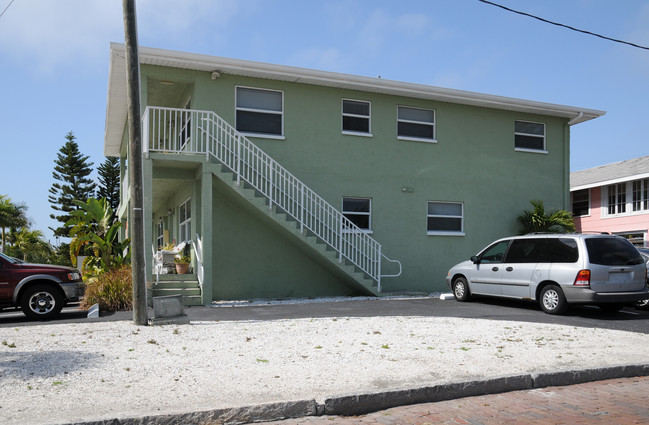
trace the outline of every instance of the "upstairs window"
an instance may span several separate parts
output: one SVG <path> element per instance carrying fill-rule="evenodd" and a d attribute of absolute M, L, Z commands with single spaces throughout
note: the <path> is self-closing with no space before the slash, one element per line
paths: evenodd
<path fill-rule="evenodd" d="M 649 179 L 644 179 L 640 180 L 632 181 L 632 192 L 633 196 L 632 209 L 634 211 L 641 211 L 649 209 L 648 189 L 649 183 Z"/>
<path fill-rule="evenodd" d="M 427 230 L 429 235 L 463 235 L 463 204 L 459 202 L 440 202 L 428 201 L 427 222 Z"/>
<path fill-rule="evenodd" d="M 265 136 L 278 137 L 283 136 L 283 92 L 252 88 L 236 87 L 236 128 L 239 132 Z"/>
<path fill-rule="evenodd" d="M 363 198 L 343 197 L 343 203 L 342 212 L 344 216 L 359 228 L 364 231 L 371 231 L 371 198 Z"/>
<path fill-rule="evenodd" d="M 545 135 L 545 124 L 541 123 L 528 122 L 524 121 L 515 121 L 515 149 L 525 151 L 542 152 L 546 152 Z"/>
<path fill-rule="evenodd" d="M 435 110 L 398 106 L 397 128 L 398 138 L 404 140 L 408 140 L 430 142 L 435 142 Z"/>
<path fill-rule="evenodd" d="M 617 214 L 621 214 L 626 212 L 626 183 L 622 183 L 618 184 L 608 185 L 608 214 L 611 215 Z"/>
<path fill-rule="evenodd" d="M 590 205 L 589 194 L 590 196 L 589 189 L 585 189 L 572 192 L 572 214 L 576 217 L 589 215 L 589 207 Z"/>
<path fill-rule="evenodd" d="M 343 133 L 361 134 L 366 135 L 371 135 L 370 115 L 371 109 L 371 102 L 342 99 L 342 127 Z"/>

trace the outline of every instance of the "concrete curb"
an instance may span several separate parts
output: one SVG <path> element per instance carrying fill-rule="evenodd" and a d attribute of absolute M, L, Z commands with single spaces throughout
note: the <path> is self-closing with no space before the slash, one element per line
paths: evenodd
<path fill-rule="evenodd" d="M 399 406 L 441 401 L 460 398 L 555 386 L 564 386 L 603 380 L 641 376 L 649 376 L 649 364 L 632 364 L 607 367 L 544 373 L 513 375 L 417 388 L 329 398 L 320 403 L 315 400 L 304 400 L 272 403 L 234 408 L 228 408 L 196 412 L 112 419 L 82 422 L 72 422 L 68 425 L 172 425 L 180 423 L 203 424 L 239 424 L 295 418 L 307 416 L 334 415 L 348 416 L 364 414 Z"/>

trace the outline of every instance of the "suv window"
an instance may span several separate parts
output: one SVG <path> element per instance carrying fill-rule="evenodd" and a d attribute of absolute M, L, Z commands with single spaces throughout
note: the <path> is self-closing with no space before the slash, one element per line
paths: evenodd
<path fill-rule="evenodd" d="M 546 245 L 544 248 L 539 262 L 546 263 L 573 263 L 578 261 L 579 257 L 578 245 L 576 240 L 569 238 L 548 238 L 546 241 Z"/>
<path fill-rule="evenodd" d="M 618 238 L 590 238 L 585 240 L 590 262 L 596 264 L 610 266 L 617 266 L 641 264 L 643 260 L 636 248 L 631 243 L 624 239 Z"/>
<path fill-rule="evenodd" d="M 515 239 L 512 243 L 507 253 L 506 263 L 536 263 L 543 248 L 544 243 L 544 239 Z"/>

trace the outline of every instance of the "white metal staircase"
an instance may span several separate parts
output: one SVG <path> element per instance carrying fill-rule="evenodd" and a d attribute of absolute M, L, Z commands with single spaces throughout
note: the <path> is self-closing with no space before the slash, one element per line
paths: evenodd
<path fill-rule="evenodd" d="M 237 186 L 244 182 L 266 199 L 269 209 L 278 208 L 297 222 L 301 232 L 308 231 L 335 250 L 339 262 L 348 261 L 376 283 L 377 292 L 381 292 L 381 277 L 395 277 L 401 275 L 401 263 L 385 256 L 379 243 L 360 229 L 342 214 L 214 112 L 156 107 L 147 107 L 143 119 L 143 150 L 145 155 L 151 152 L 203 154 L 208 162 L 213 158 L 226 167 L 234 174 Z M 396 264 L 399 273 L 389 275 L 381 274 L 382 260 Z"/>

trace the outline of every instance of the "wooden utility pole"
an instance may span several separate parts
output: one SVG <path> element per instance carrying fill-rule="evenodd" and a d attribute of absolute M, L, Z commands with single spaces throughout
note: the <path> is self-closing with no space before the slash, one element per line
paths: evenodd
<path fill-rule="evenodd" d="M 126 58 L 128 118 L 128 130 L 129 140 L 128 149 L 130 196 L 131 259 L 133 288 L 133 320 L 136 325 L 144 326 L 148 324 L 148 318 L 146 300 L 145 266 L 144 249 L 143 191 L 142 184 L 142 150 L 140 106 L 140 81 L 135 0 L 123 0 L 123 6 Z"/>

